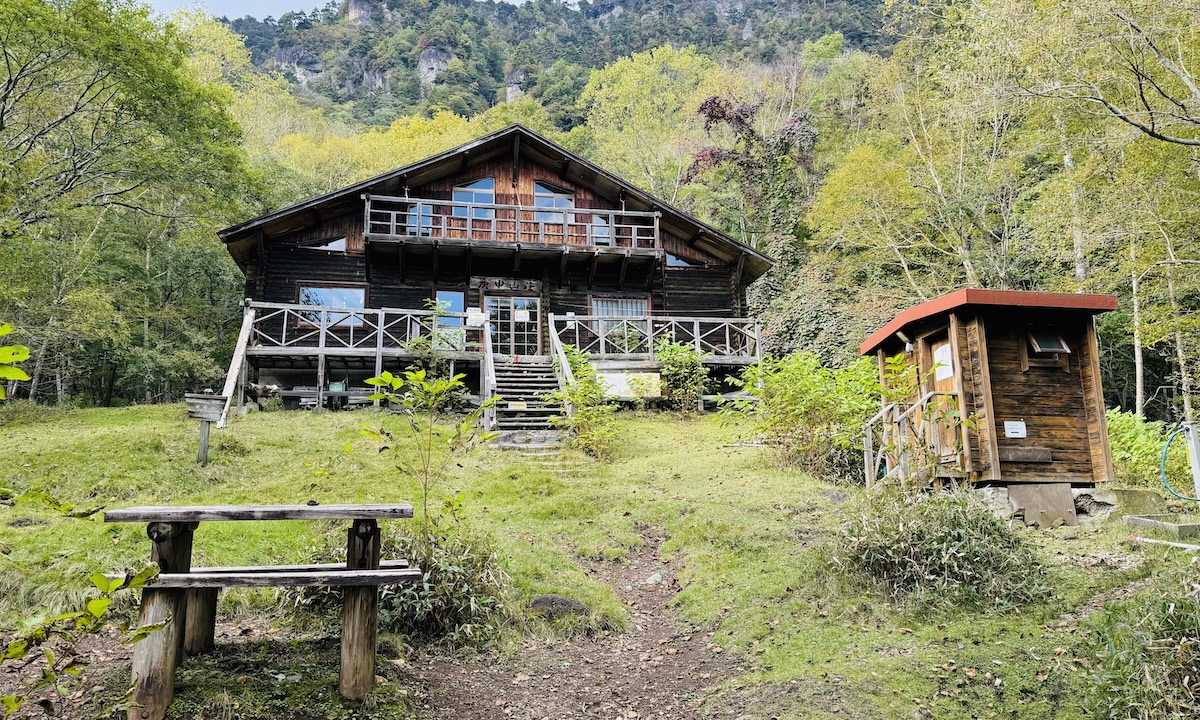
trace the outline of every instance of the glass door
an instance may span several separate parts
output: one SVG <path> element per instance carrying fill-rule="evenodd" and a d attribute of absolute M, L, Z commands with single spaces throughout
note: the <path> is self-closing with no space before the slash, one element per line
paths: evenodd
<path fill-rule="evenodd" d="M 485 302 L 494 353 L 498 355 L 541 355 L 540 328 L 540 299 L 536 297 L 486 297 Z"/>

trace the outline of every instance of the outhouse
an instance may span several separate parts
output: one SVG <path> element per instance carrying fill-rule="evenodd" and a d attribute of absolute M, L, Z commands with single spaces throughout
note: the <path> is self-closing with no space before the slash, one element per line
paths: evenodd
<path fill-rule="evenodd" d="M 1060 497 L 1072 487 L 1086 487 L 1114 478 L 1108 439 L 1094 316 L 1117 308 L 1117 298 L 1106 295 L 1051 293 L 966 288 L 904 310 L 860 345 L 861 353 L 877 357 L 886 392 L 882 410 L 871 422 L 865 439 L 867 483 L 957 478 L 980 484 L 1026 487 L 1017 494 L 1051 490 Z"/>

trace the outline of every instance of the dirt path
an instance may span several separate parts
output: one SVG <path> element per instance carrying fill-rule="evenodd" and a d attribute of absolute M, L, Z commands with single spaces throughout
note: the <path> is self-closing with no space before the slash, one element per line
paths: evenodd
<path fill-rule="evenodd" d="M 477 720 L 501 718 L 520 720 L 551 720 L 587 718 L 626 719 L 733 717 L 738 714 L 719 700 L 718 692 L 722 682 L 743 672 L 736 661 L 711 642 L 710 634 L 683 625 L 668 604 L 679 589 L 674 580 L 677 568 L 661 559 L 657 551 L 662 538 L 648 536 L 640 554 L 624 564 L 594 565 L 593 573 L 610 584 L 629 608 L 628 629 L 619 635 L 529 646 L 509 662 L 486 656 L 457 660 L 426 656 L 415 657 L 413 669 L 421 699 L 420 717 L 429 720 Z"/>

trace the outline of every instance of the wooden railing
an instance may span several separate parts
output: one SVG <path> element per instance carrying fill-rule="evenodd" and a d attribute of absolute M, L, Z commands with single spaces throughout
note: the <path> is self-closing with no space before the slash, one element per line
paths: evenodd
<path fill-rule="evenodd" d="M 482 332 L 483 357 L 481 364 L 481 400 L 485 402 L 492 399 L 496 393 L 496 375 L 493 351 L 490 332 Z M 483 431 L 490 432 L 495 428 L 496 420 L 495 402 L 486 406 L 483 413 L 482 424 Z"/>
<path fill-rule="evenodd" d="M 914 403 L 891 402 L 866 423 L 864 437 L 864 468 L 867 487 L 898 481 L 904 488 L 916 480 L 929 481 L 940 466 L 957 464 L 961 449 L 959 445 L 962 424 L 958 395 L 953 392 L 930 391 Z"/>
<path fill-rule="evenodd" d="M 549 318 L 551 339 L 562 345 L 571 345 L 595 359 L 653 359 L 655 345 L 663 337 L 671 338 L 675 342 L 693 345 L 708 361 L 755 360 L 761 356 L 760 329 L 757 320 L 742 318 L 712 318 L 665 316 L 565 316 L 551 314 Z"/>
<path fill-rule="evenodd" d="M 560 388 L 563 392 L 563 413 L 570 418 L 574 413 L 573 405 L 570 400 L 567 391 L 576 381 L 563 344 L 555 332 L 550 332 L 549 339 L 552 361 Z M 553 327 L 553 314 L 550 318 Z"/>
<path fill-rule="evenodd" d="M 365 207 L 364 226 L 367 239 L 415 239 L 473 241 L 645 249 L 660 250 L 659 213 L 580 208 L 550 208 L 530 206 L 459 202 L 427 199 L 364 195 Z"/>
<path fill-rule="evenodd" d="M 254 311 L 248 346 L 252 348 L 274 348 L 282 350 L 312 349 L 337 352 L 360 351 L 365 354 L 379 353 L 385 350 L 411 350 L 419 339 L 431 343 L 434 350 L 449 352 L 478 352 L 481 338 L 486 335 L 481 328 L 471 328 L 466 325 L 467 313 L 441 312 L 422 310 L 379 308 L 356 309 L 251 301 L 247 311 Z M 447 326 L 439 321 L 449 318 L 459 318 L 459 325 Z"/>

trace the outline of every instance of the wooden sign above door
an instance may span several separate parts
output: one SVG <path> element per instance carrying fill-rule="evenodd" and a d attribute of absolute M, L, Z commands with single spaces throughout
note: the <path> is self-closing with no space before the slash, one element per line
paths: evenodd
<path fill-rule="evenodd" d="M 538 280 L 506 277 L 473 277 L 470 282 L 471 286 L 485 292 L 526 293 L 540 295 L 542 290 L 542 281 Z"/>

